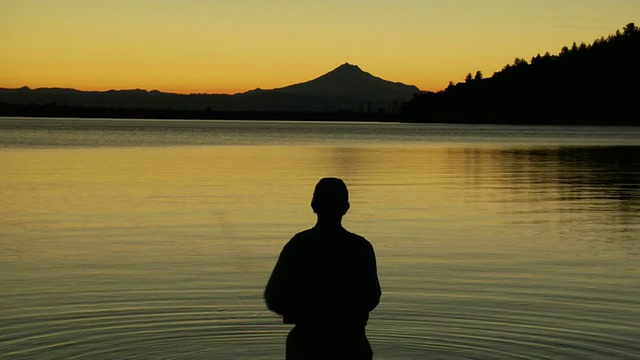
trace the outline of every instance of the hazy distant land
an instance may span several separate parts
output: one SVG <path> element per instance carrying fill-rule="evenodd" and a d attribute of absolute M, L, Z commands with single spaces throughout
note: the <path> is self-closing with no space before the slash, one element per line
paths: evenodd
<path fill-rule="evenodd" d="M 141 118 L 246 119 L 347 120 L 364 120 L 422 122 L 560 124 L 601 125 L 640 125 L 640 29 L 631 22 L 614 35 L 597 39 L 591 45 L 583 44 L 564 47 L 558 55 L 538 55 L 529 61 L 519 58 L 487 79 L 480 71 L 468 74 L 465 82 L 454 84 L 439 92 L 422 92 L 415 86 L 385 80 L 365 72 L 357 66 L 346 63 L 314 80 L 281 88 L 265 90 L 259 89 L 233 95 L 213 94 L 192 94 L 188 95 L 141 90 L 114 90 L 102 92 L 54 88 L 31 89 L 26 87 L 15 89 L 0 89 L 0 116 Z"/>

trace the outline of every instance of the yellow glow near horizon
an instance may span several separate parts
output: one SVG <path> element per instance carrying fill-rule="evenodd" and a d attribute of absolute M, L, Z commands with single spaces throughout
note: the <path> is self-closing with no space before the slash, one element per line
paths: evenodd
<path fill-rule="evenodd" d="M 597 38 L 609 35 L 633 20 L 632 14 L 640 14 L 640 0 L 543 0 L 532 2 L 505 0 L 480 1 L 470 0 L 329 0 L 322 2 L 283 0 L 259 1 L 181 0 L 56 0 L 0 0 L 0 87 L 68 87 L 86 90 L 98 90 L 139 88 L 184 93 L 235 93 L 257 88 L 275 88 L 312 79 L 346 62 L 359 65 L 362 69 L 385 79 L 415 85 L 424 90 L 441 90 L 451 81 L 462 81 L 467 73 L 480 70 L 488 77 L 518 57 L 529 59 L 539 53 L 558 53 L 563 46 L 576 42 L 590 43 Z"/>

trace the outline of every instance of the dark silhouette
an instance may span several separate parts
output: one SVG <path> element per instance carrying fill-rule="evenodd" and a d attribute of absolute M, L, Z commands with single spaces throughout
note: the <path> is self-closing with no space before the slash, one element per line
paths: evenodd
<path fill-rule="evenodd" d="M 381 122 L 398 121 L 397 113 L 391 112 L 352 112 L 348 111 L 328 112 L 260 111 L 179 110 L 144 108 L 89 107 L 61 105 L 57 103 L 37 104 L 9 104 L 0 102 L 0 116 L 14 117 L 83 118 L 141 119 L 173 119 L 240 120 L 293 120 L 316 121 L 358 121 L 362 122 L 375 121 Z"/>
<path fill-rule="evenodd" d="M 141 90 L 79 91 L 74 89 L 54 88 L 31 89 L 27 87 L 16 89 L 0 89 L 0 104 L 26 106 L 38 108 L 45 105 L 56 104 L 58 108 L 49 110 L 61 110 L 72 108 L 90 114 L 108 111 L 114 112 L 126 110 L 130 113 L 150 114 L 155 111 L 161 113 L 190 112 L 199 117 L 221 116 L 225 113 L 245 113 L 250 116 L 268 113 L 345 113 L 355 113 L 364 109 L 365 104 L 371 104 L 367 112 L 392 111 L 395 103 L 407 101 L 420 90 L 415 86 L 384 80 L 362 70 L 357 66 L 346 63 L 313 80 L 276 89 L 257 89 L 232 95 L 220 94 L 180 94 Z M 0 116 L 8 115 L 0 105 Z"/>
<path fill-rule="evenodd" d="M 640 79 L 640 29 L 631 22 L 615 35 L 595 40 L 591 45 L 583 44 L 563 47 L 558 55 L 547 54 L 534 56 L 530 61 L 517 57 L 512 64 L 506 66 L 489 78 L 484 78 L 479 71 L 474 78 L 470 72 L 462 83 L 455 84 L 451 83 L 444 91 L 419 94 L 403 106 L 401 119 L 417 122 L 497 123 L 520 124 L 618 125 L 640 125 L 640 93 L 638 86 Z"/>
<path fill-rule="evenodd" d="M 296 324 L 287 337 L 285 358 L 310 360 L 317 359 L 371 359 L 373 354 L 365 333 L 365 328 L 369 315 L 379 302 L 381 291 L 377 276 L 376 261 L 373 247 L 365 238 L 347 231 L 341 225 L 342 216 L 349 210 L 348 191 L 343 181 L 335 178 L 323 178 L 316 185 L 311 205 L 317 216 L 317 222 L 314 227 L 295 235 L 284 247 L 265 290 L 265 301 L 269 309 L 281 315 L 285 324 Z"/>
<path fill-rule="evenodd" d="M 233 95 L 213 94 L 195 94 L 185 95 L 142 90 L 128 90 L 96 92 L 54 88 L 32 89 L 25 87 L 18 89 L 0 89 L 0 116 L 138 118 L 167 119 L 206 119 L 331 120 L 436 123 L 457 123 L 603 125 L 640 126 L 640 65 L 640 29 L 632 22 L 613 35 L 597 39 L 591 44 L 581 43 L 563 47 L 557 55 L 539 54 L 529 60 L 518 58 L 488 78 L 481 71 L 469 72 L 463 82 L 449 84 L 447 88 L 438 92 L 424 92 L 413 86 L 383 80 L 347 63 L 313 80 L 280 88 L 267 90 L 257 89 Z"/>

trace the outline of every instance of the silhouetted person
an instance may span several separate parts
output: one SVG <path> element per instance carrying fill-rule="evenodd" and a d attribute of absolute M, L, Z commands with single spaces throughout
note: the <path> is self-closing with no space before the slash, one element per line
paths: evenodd
<path fill-rule="evenodd" d="M 319 359 L 371 359 L 373 354 L 365 333 L 369 313 L 378 305 L 381 294 L 377 273 L 375 256 L 373 247 L 365 238 L 349 232 L 342 227 L 341 220 L 349 208 L 348 191 L 343 181 L 335 178 L 323 178 L 316 185 L 311 205 L 317 216 L 317 222 L 314 227 L 295 235 L 284 247 L 265 290 L 265 300 L 269 309 L 281 315 L 285 324 L 295 324 L 286 340 L 286 356 L 287 360 L 300 359 L 308 360 Z"/>

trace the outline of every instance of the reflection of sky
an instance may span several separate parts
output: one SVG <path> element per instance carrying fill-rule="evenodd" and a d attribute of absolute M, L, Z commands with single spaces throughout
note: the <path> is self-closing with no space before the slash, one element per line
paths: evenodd
<path fill-rule="evenodd" d="M 278 121 L 158 120 L 73 119 L 5 118 L 0 120 L 0 147 L 80 147 L 214 145 L 310 145 L 347 148 L 356 147 L 405 147 L 409 143 L 412 147 L 499 148 L 571 147 L 618 146 L 640 146 L 640 129 L 635 127 L 541 126 L 507 125 L 472 125 L 381 123 Z"/>
<path fill-rule="evenodd" d="M 325 176 L 343 177 L 352 187 L 353 201 L 383 209 L 396 209 L 388 216 L 401 218 L 423 216 L 425 212 L 434 212 L 440 217 L 463 218 L 467 216 L 478 218 L 477 211 L 518 213 L 527 215 L 527 207 L 534 213 L 570 211 L 590 214 L 596 222 L 606 221 L 602 216 L 620 216 L 622 212 L 634 217 L 639 205 L 639 147 L 512 148 L 416 147 L 361 147 L 302 146 L 225 146 L 50 149 L 5 149 L 0 164 L 5 175 L 2 181 L 4 222 L 8 224 L 45 212 L 46 216 L 41 220 L 53 227 L 74 226 L 86 221 L 110 226 L 130 219 L 121 217 L 118 210 L 124 202 L 132 205 L 131 211 L 138 213 L 137 221 L 165 222 L 173 215 L 173 206 L 186 206 L 184 221 L 193 222 L 205 221 L 212 211 L 224 211 L 222 204 L 230 202 L 230 207 L 255 220 L 271 216 L 270 206 L 291 215 L 291 209 L 306 209 L 308 188 L 319 178 Z"/>
<path fill-rule="evenodd" d="M 162 136 L 162 145 L 58 148 L 0 148 L 0 282 L 3 290 L 0 311 L 6 334 L 19 334 L 9 341 L 23 343 L 26 351 L 47 353 L 78 349 L 55 329 L 76 329 L 96 336 L 80 336 L 87 349 L 103 346 L 126 353 L 141 349 L 146 353 L 158 351 L 156 339 L 165 332 L 174 345 L 162 351 L 200 351 L 216 345 L 235 359 L 239 348 L 279 354 L 286 334 L 280 320 L 266 311 L 261 294 L 281 247 L 294 233 L 311 226 L 315 220 L 309 204 L 314 184 L 323 176 L 343 177 L 349 187 L 352 206 L 344 221 L 347 228 L 368 238 L 375 246 L 384 295 L 366 330 L 380 358 L 391 357 L 403 348 L 413 359 L 440 349 L 454 354 L 456 345 L 475 351 L 478 343 L 499 355 L 536 353 L 549 358 L 575 358 L 575 348 L 603 359 L 597 351 L 618 353 L 637 350 L 637 322 L 634 317 L 638 302 L 639 180 L 638 147 L 574 147 L 435 143 L 430 145 L 368 142 L 300 145 L 168 145 Z M 33 345 L 31 333 L 48 335 L 36 340 L 45 344 L 66 344 L 49 349 Z M 247 340 L 247 334 L 262 333 L 266 327 L 280 330 Z M 225 335 L 213 340 L 202 332 Z M 189 335 L 201 341 L 182 343 Z"/>

